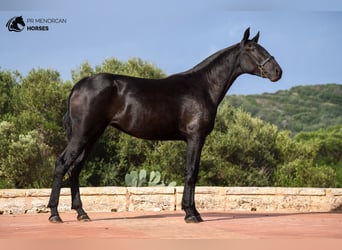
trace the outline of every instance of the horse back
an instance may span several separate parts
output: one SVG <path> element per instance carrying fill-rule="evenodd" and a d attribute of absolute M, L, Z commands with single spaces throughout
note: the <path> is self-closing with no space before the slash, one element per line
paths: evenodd
<path fill-rule="evenodd" d="M 75 117 L 83 115 L 87 117 L 78 117 L 79 122 L 83 119 L 90 123 L 111 125 L 133 136 L 146 139 L 163 140 L 186 140 L 187 125 L 201 120 L 201 116 L 206 116 L 206 106 L 203 102 L 203 97 L 197 98 L 201 93 L 201 88 L 195 84 L 191 84 L 191 80 L 186 81 L 184 77 L 180 78 L 172 77 L 161 79 L 147 79 L 104 73 L 102 73 L 83 79 L 75 85 L 70 101 L 70 111 Z"/>

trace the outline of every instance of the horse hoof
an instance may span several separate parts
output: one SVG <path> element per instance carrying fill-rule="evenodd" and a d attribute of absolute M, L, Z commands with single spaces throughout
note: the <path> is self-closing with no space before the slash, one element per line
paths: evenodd
<path fill-rule="evenodd" d="M 196 219 L 200 222 L 203 222 L 204 221 L 200 215 L 196 215 Z"/>
<path fill-rule="evenodd" d="M 195 215 L 197 216 L 190 216 L 185 218 L 185 222 L 188 223 L 198 223 L 203 222 L 203 220 L 200 215 Z"/>
<path fill-rule="evenodd" d="M 52 223 L 58 224 L 59 223 L 63 223 L 63 222 L 60 216 L 58 215 L 54 215 L 49 217 L 49 221 Z"/>
<path fill-rule="evenodd" d="M 87 222 L 91 221 L 90 217 L 86 214 L 82 214 L 84 215 L 79 215 L 77 216 L 77 220 L 83 222 Z"/>

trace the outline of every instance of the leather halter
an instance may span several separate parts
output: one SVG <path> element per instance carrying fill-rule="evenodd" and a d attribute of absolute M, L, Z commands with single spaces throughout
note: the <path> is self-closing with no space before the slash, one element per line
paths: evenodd
<path fill-rule="evenodd" d="M 269 56 L 269 57 L 265 59 L 262 63 L 258 64 L 258 68 L 260 72 L 260 76 L 264 78 L 268 78 L 267 77 L 266 73 L 268 72 L 264 69 L 264 65 L 266 65 L 271 59 L 275 59 L 274 58 L 273 56 Z"/>
<path fill-rule="evenodd" d="M 264 67 L 270 60 L 274 59 L 274 57 L 270 55 L 270 56 L 265 59 L 260 63 L 256 63 L 258 61 L 256 57 L 253 55 L 249 53 L 247 54 L 251 59 L 255 60 L 254 61 L 257 65 L 258 68 L 260 72 L 260 76 L 264 78 L 267 78 L 266 72 L 267 74 L 267 72 Z"/>

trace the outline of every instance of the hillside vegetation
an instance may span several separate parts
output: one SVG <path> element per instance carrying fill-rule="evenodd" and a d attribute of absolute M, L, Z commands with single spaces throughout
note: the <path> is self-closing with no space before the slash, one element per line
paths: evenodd
<path fill-rule="evenodd" d="M 342 85 L 334 84 L 327 84 L 323 85 L 301 86 L 291 88 L 290 90 L 279 91 L 273 94 L 266 93 L 259 95 L 235 95 L 227 96 L 229 103 L 235 107 L 241 107 L 246 111 L 252 114 L 252 116 L 261 118 L 263 120 L 276 125 L 281 129 L 291 130 L 294 134 L 304 131 L 312 131 L 334 125 L 342 124 Z"/>

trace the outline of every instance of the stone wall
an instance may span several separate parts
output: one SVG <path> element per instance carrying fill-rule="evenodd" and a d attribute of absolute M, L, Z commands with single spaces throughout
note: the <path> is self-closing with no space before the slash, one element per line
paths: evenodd
<path fill-rule="evenodd" d="M 199 211 L 207 210 L 218 211 L 247 211 L 270 212 L 319 212 L 342 211 L 342 189 L 318 188 L 291 188 L 269 187 L 196 187 L 196 205 Z M 181 210 L 181 203 L 183 187 L 146 187 L 142 188 L 124 187 L 103 187 L 93 188 L 85 187 L 81 189 L 81 196 L 85 210 L 89 212 L 109 212 L 132 211 L 170 211 Z M 50 189 L 2 189 L 0 192 L 0 214 L 44 213 L 49 211 L 47 205 L 50 193 Z M 71 201 L 69 188 L 62 188 L 59 206 L 59 211 L 70 211 Z"/>

